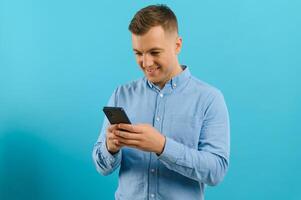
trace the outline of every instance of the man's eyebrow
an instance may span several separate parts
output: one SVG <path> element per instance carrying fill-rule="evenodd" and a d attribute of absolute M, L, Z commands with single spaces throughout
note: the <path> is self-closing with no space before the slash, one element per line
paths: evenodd
<path fill-rule="evenodd" d="M 164 51 L 164 49 L 159 47 L 155 47 L 150 49 L 146 52 L 155 51 Z M 139 52 L 140 52 L 140 51 L 134 48 L 133 49 L 134 51 Z"/>

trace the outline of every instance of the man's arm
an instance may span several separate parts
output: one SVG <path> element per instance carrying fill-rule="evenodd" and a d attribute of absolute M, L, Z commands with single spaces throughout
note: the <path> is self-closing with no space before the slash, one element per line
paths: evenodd
<path fill-rule="evenodd" d="M 211 98 L 204 115 L 204 120 L 201 131 L 199 141 L 198 149 L 192 149 L 170 138 L 166 137 L 166 141 L 164 149 L 162 153 L 158 158 L 166 167 L 183 175 L 203 183 L 210 185 L 216 185 L 222 180 L 227 171 L 229 163 L 230 143 L 230 133 L 228 112 L 222 95 L 219 91 Z"/>
<path fill-rule="evenodd" d="M 118 152 L 114 154 L 111 154 L 108 150 L 106 143 L 106 134 L 107 128 L 109 124 L 108 120 L 105 117 L 103 124 L 100 134 L 100 135 L 97 141 L 94 146 L 92 153 L 93 160 L 95 164 L 97 171 L 103 175 L 108 175 L 110 174 L 116 169 L 120 166 L 121 160 L 121 151 Z M 108 106 L 115 106 L 115 100 L 116 90 L 112 95 L 108 103 Z"/>

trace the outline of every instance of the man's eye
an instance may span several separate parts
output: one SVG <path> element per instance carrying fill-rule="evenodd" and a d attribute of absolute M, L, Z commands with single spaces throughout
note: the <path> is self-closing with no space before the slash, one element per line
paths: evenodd
<path fill-rule="evenodd" d="M 159 55 L 160 52 L 151 52 L 151 56 L 152 55 L 154 56 Z"/>
<path fill-rule="evenodd" d="M 140 56 L 143 54 L 136 52 L 135 51 L 135 55 Z"/>

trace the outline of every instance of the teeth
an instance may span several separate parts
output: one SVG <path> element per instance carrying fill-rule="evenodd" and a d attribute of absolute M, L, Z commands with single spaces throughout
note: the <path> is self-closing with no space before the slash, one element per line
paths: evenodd
<path fill-rule="evenodd" d="M 152 72 L 158 69 L 159 68 L 154 68 L 156 69 L 147 69 L 147 72 Z"/>

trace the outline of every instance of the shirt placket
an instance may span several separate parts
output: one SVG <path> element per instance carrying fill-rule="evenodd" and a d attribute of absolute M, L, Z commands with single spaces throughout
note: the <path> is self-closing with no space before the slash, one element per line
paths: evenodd
<path fill-rule="evenodd" d="M 150 153 L 150 157 L 149 174 L 149 192 L 148 199 L 152 200 L 157 199 L 158 191 L 157 192 L 158 186 L 158 164 L 157 155 L 154 153 Z M 161 91 L 157 91 L 156 107 L 153 125 L 159 132 L 161 132 L 162 122 L 163 124 L 164 108 L 164 93 Z"/>

